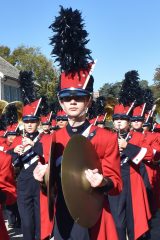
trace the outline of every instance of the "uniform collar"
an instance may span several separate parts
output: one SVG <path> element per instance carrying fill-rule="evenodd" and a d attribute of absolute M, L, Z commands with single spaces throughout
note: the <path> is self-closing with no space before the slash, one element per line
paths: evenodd
<path fill-rule="evenodd" d="M 77 127 L 74 127 L 70 126 L 69 122 L 68 125 L 66 127 L 67 131 L 70 136 L 72 136 L 76 134 L 81 134 L 88 128 L 90 124 L 88 120 L 84 120 L 86 121 L 81 125 Z"/>

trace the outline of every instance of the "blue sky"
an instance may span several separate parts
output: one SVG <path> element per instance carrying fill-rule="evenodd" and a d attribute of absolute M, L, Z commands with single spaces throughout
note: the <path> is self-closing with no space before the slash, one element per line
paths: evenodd
<path fill-rule="evenodd" d="M 5 45 L 9 47 L 13 50 L 20 45 L 39 47 L 45 56 L 54 60 L 50 55 L 52 48 L 49 44 L 49 38 L 52 34 L 51 30 L 48 28 L 59 11 L 59 5 L 66 7 L 71 7 L 80 10 L 85 21 L 86 29 L 89 33 L 90 43 L 86 46 L 91 49 L 93 58 L 98 60 L 93 74 L 95 79 L 95 91 L 107 83 L 114 83 L 123 79 L 125 72 L 132 70 L 138 70 L 141 79 L 148 80 L 149 84 L 153 84 L 153 77 L 156 69 L 160 64 L 160 0 L 98 0 L 65 0 L 61 1 L 55 0 L 2 0 L 1 3 L 0 26 L 0 45 Z"/>

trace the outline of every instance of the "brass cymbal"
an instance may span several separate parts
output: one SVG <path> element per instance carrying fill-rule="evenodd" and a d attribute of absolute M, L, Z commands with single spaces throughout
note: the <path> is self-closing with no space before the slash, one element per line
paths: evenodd
<path fill-rule="evenodd" d="M 99 218 L 101 214 L 104 199 L 103 194 L 96 188 L 92 188 L 89 183 L 85 176 L 85 169 L 93 169 L 97 168 L 101 171 L 100 165 L 99 163 L 98 156 L 92 144 L 88 139 L 81 135 L 74 135 L 68 143 L 64 151 L 61 169 L 62 179 L 62 188 L 64 196 L 65 201 L 69 211 L 74 221 L 81 225 L 81 226 L 89 228 L 95 225 Z"/>

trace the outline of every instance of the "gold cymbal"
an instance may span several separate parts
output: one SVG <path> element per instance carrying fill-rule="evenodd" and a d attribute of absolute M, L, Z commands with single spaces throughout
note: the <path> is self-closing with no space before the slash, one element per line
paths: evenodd
<path fill-rule="evenodd" d="M 85 169 L 93 169 L 98 168 L 101 172 L 98 156 L 92 144 L 88 139 L 81 135 L 74 135 L 68 143 L 64 151 L 61 169 L 62 179 L 62 188 L 64 196 L 65 201 L 69 211 L 74 221 L 81 225 L 81 226 L 89 228 L 95 225 L 99 218 L 101 214 L 104 198 L 102 192 L 98 191 L 98 188 L 92 188 L 89 183 L 85 176 Z"/>

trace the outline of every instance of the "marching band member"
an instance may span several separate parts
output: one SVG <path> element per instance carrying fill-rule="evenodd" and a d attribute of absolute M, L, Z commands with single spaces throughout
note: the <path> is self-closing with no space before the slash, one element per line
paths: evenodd
<path fill-rule="evenodd" d="M 109 196 L 109 201 L 111 209 L 116 225 L 117 230 L 118 232 L 119 240 L 124 240 L 128 238 L 130 240 L 142 238 L 145 233 L 149 231 L 149 226 L 148 222 L 151 218 L 151 214 L 150 210 L 146 191 L 145 187 L 140 171 L 140 167 L 142 160 L 151 160 L 154 155 L 152 147 L 146 143 L 144 135 L 137 131 L 130 131 L 130 117 L 132 116 L 132 112 L 135 105 L 141 104 L 142 100 L 141 95 L 143 92 L 140 87 L 138 81 L 139 77 L 137 71 L 133 70 L 125 73 L 125 78 L 122 84 L 119 94 L 118 104 L 115 105 L 114 110 L 113 119 L 113 123 L 118 135 L 118 141 L 119 149 L 121 157 L 121 171 L 123 183 L 123 190 L 119 195 L 115 196 Z"/>
<path fill-rule="evenodd" d="M 140 164 L 140 172 L 144 182 L 146 189 L 150 208 L 152 215 L 152 217 L 149 223 L 150 225 L 150 230 L 148 234 L 147 239 L 151 239 L 155 240 L 160 238 L 160 233 L 159 224 L 156 223 L 159 222 L 160 217 L 159 213 L 160 199 L 160 191 L 159 184 L 160 176 L 159 167 L 157 164 L 157 159 L 159 159 L 160 153 L 160 139 L 157 134 L 152 131 L 149 131 L 149 129 L 151 129 L 153 119 L 149 116 L 151 112 L 155 111 L 155 106 L 154 108 L 152 107 L 153 110 L 146 113 L 145 108 L 147 106 L 145 102 L 144 104 L 139 106 L 135 107 L 133 111 L 133 115 L 131 118 L 131 122 L 133 129 L 133 131 L 137 131 L 141 132 L 144 136 L 145 141 L 147 145 L 151 146 L 151 147 L 153 151 L 153 158 L 148 161 L 147 162 L 144 158 L 143 160 Z M 149 126 L 148 130 L 145 127 L 145 131 L 143 126 L 147 127 Z M 146 119 L 145 121 L 144 117 L 145 115 Z"/>
<path fill-rule="evenodd" d="M 145 111 L 146 103 L 143 104 L 139 106 L 137 106 L 133 109 L 133 113 L 130 119 L 131 123 L 131 128 L 133 131 L 142 132 L 143 132 L 144 117 Z"/>
<path fill-rule="evenodd" d="M 90 129 L 89 134 L 96 132 L 95 136 L 93 135 L 91 141 L 95 147 L 97 152 L 99 155 L 102 166 L 103 175 L 102 174 L 98 173 L 96 169 L 86 171 L 86 176 L 92 187 L 105 187 L 107 192 L 109 191 L 110 194 L 118 194 L 121 189 L 121 182 L 119 168 L 119 155 L 117 151 L 117 139 L 116 135 L 111 132 L 93 126 L 91 127 L 88 121 L 85 120 L 85 113 L 91 99 L 89 90 L 85 89 L 85 90 L 78 88 L 77 84 L 76 82 L 66 88 L 65 85 L 65 81 L 62 80 L 62 89 L 59 94 L 60 102 L 61 105 L 64 109 L 68 116 L 69 124 L 65 127 L 55 133 L 56 142 L 54 152 L 54 158 L 56 158 L 51 160 L 55 162 L 56 168 L 57 184 L 58 191 L 57 193 L 56 210 L 54 230 L 54 235 L 55 239 L 66 239 L 70 238 L 75 239 L 117 239 L 116 233 L 113 222 L 112 217 L 110 214 L 109 207 L 107 204 L 107 198 L 104 205 L 101 222 L 98 222 L 96 227 L 90 230 L 90 237 L 88 231 L 88 230 L 83 228 L 74 222 L 67 209 L 61 190 L 61 186 L 59 177 L 60 175 L 60 163 L 58 159 L 62 158 L 63 151 L 65 147 L 71 136 L 75 134 L 82 134 L 85 130 Z M 39 180 L 42 180 L 42 176 L 39 176 L 43 173 L 43 169 L 46 170 L 45 166 L 38 165 L 34 172 L 34 176 Z M 107 179 L 107 181 L 103 180 L 103 176 Z M 74 91 L 70 90 L 74 87 Z M 103 145 L 100 143 L 103 142 Z M 110 166 L 109 168 L 106 166 Z"/>
<path fill-rule="evenodd" d="M 42 148 L 42 144 L 40 143 L 38 138 L 39 134 L 37 128 L 39 124 L 39 120 L 36 114 L 40 100 L 39 100 L 27 105 L 25 105 L 23 111 L 23 118 L 25 135 L 17 137 L 14 141 L 12 145 L 12 150 L 9 151 L 13 159 L 13 163 L 15 167 L 20 167 L 21 169 L 20 173 L 17 179 L 17 199 L 18 207 L 21 219 L 23 238 L 27 240 L 36 239 L 40 239 L 40 225 L 39 218 L 40 220 L 39 209 L 39 197 L 40 187 L 38 183 L 34 180 L 33 175 L 33 171 L 37 164 L 39 158 L 43 156 Z"/>
<path fill-rule="evenodd" d="M 132 105 L 130 106 L 123 106 L 123 104 L 119 104 L 115 106 L 114 111 L 113 118 L 114 126 L 117 131 L 119 138 L 118 142 L 121 155 L 121 170 L 123 182 L 123 189 L 121 193 L 117 196 L 109 196 L 109 201 L 111 209 L 116 225 L 118 233 L 119 240 L 123 240 L 126 239 L 126 232 L 127 230 L 128 239 L 137 239 L 149 230 L 148 220 L 151 218 L 151 215 L 148 202 L 146 190 L 140 173 L 139 166 L 140 162 L 145 158 L 151 159 L 153 155 L 152 150 L 145 147 L 143 147 L 144 142 L 144 138 L 142 134 L 138 132 L 129 132 L 129 122 Z"/>
<path fill-rule="evenodd" d="M 41 118 L 41 123 L 42 129 L 44 134 L 50 134 L 51 130 L 50 132 L 51 124 L 52 112 L 49 113 L 45 115 L 42 115 Z"/>
<path fill-rule="evenodd" d="M 19 128 L 18 117 L 17 108 L 15 104 L 14 103 L 10 103 L 5 107 L 4 112 L 6 120 L 6 126 L 5 138 L 6 140 L 4 144 L 3 145 L 3 151 L 6 152 L 10 149 L 13 142 L 17 135 L 18 136 L 20 133 Z M 21 222 L 17 204 L 17 202 L 16 202 L 12 205 L 6 205 L 6 213 L 8 221 L 8 227 L 11 228 L 20 228 L 21 226 Z M 19 173 L 19 169 L 14 169 L 14 173 L 15 181 Z"/>
<path fill-rule="evenodd" d="M 21 219 L 22 231 L 24 240 L 35 240 L 44 239 L 48 238 L 51 232 L 52 226 L 52 222 L 49 221 L 47 206 L 47 199 L 44 195 L 40 190 L 40 186 L 39 182 L 34 179 L 33 175 L 33 171 L 39 162 L 47 163 L 49 159 L 49 155 L 50 143 L 45 141 L 46 139 L 43 140 L 43 134 L 38 132 L 39 121 L 39 117 L 38 112 L 41 99 L 35 100 L 33 102 L 34 96 L 32 95 L 27 95 L 27 91 L 24 86 L 23 91 L 23 95 L 25 92 L 24 104 L 22 116 L 22 120 L 24 125 L 23 135 L 16 137 L 9 152 L 12 156 L 13 165 L 21 168 L 19 175 L 17 179 L 17 199 L 18 207 Z M 27 80 L 32 80 L 32 73 L 24 71 L 20 73 L 20 81 Z M 29 88 L 29 94 L 31 91 Z M 30 84 L 28 82 L 27 86 Z"/>
<path fill-rule="evenodd" d="M 61 109 L 61 110 L 58 111 L 56 115 L 56 123 L 57 129 L 60 129 L 64 127 L 68 124 L 68 118 L 65 112 Z"/>
<path fill-rule="evenodd" d="M 80 52 L 74 57 L 78 56 L 77 64 L 76 65 L 74 60 L 70 69 L 68 65 L 67 68 L 62 67 L 63 72 L 61 73 L 60 90 L 58 94 L 59 102 L 62 108 L 68 116 L 68 122 L 67 126 L 53 133 L 55 137 L 54 150 L 54 156 L 52 160 L 55 166 L 55 173 L 57 190 L 55 206 L 54 231 L 54 238 L 59 240 L 64 239 L 72 239 L 79 240 L 77 239 L 108 240 L 118 240 L 115 227 L 109 208 L 107 197 L 108 194 L 114 195 L 119 193 L 122 188 L 122 184 L 120 174 L 120 161 L 118 149 L 117 136 L 111 132 L 91 125 L 86 118 L 86 112 L 91 103 L 93 88 L 93 77 L 90 75 L 95 64 L 95 62 L 88 63 L 85 60 L 86 55 L 78 57 Z M 90 184 L 93 188 L 97 187 L 106 193 L 101 217 L 94 227 L 90 229 L 84 228 L 74 221 L 70 214 L 66 205 L 61 187 L 61 167 L 62 155 L 66 145 L 70 139 L 74 134 L 83 134 L 90 139 L 99 157 L 99 161 L 102 167 L 102 173 L 98 172 L 98 169 L 89 169 L 85 171 L 86 177 Z M 74 23 L 75 27 L 80 26 L 79 19 L 81 20 L 81 15 L 77 10 L 72 12 L 72 9 L 64 9 L 61 6 L 61 14 L 54 26 L 60 26 L 72 32 L 77 33 L 72 28 L 68 28 L 70 24 L 70 18 Z M 34 171 L 34 175 L 37 180 L 43 181 L 43 177 L 47 170 L 45 166 L 39 164 Z M 83 34 L 86 32 L 81 30 Z M 67 48 L 63 48 L 67 51 Z"/>

